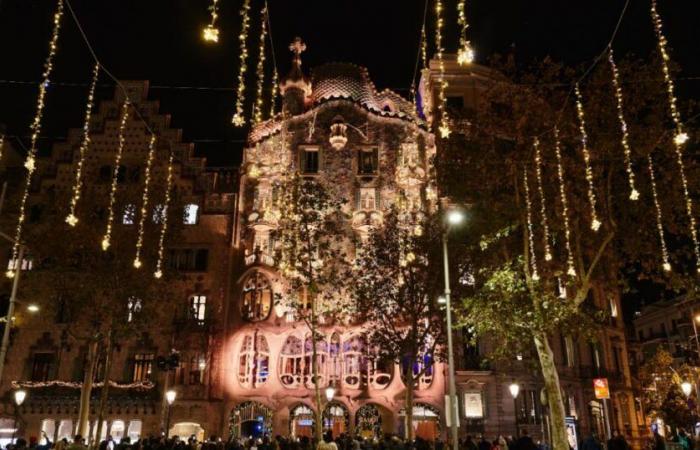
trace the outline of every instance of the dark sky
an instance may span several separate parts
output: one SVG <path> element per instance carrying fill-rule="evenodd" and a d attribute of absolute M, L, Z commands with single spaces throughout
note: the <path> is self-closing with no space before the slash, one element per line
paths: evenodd
<path fill-rule="evenodd" d="M 103 64 L 121 79 L 151 79 L 151 98 L 161 100 L 161 111 L 172 113 L 174 126 L 183 128 L 185 140 L 195 142 L 198 153 L 207 155 L 213 165 L 238 163 L 244 133 L 231 127 L 238 54 L 239 1 L 220 0 L 221 43 L 207 46 L 200 38 L 201 28 L 208 20 L 208 0 L 71 0 L 74 9 Z M 367 66 L 378 88 L 390 87 L 406 95 L 413 74 L 424 0 L 269 0 L 275 49 L 281 73 L 288 71 L 290 57 L 286 46 L 298 34 L 309 44 L 304 59 L 305 69 L 327 61 L 347 61 Z M 625 0 L 467 0 L 471 39 L 480 62 L 493 52 L 506 52 L 514 46 L 519 63 L 548 55 L 570 64 L 590 62 L 606 45 Z M 0 123 L 7 123 L 9 134 L 26 136 L 35 108 L 36 86 L 46 54 L 55 0 L 0 0 Z M 67 9 L 52 84 L 46 105 L 44 149 L 56 137 L 64 136 L 68 127 L 80 127 L 92 63 Z M 695 1 L 658 0 L 674 58 L 683 66 L 682 77 L 700 76 L 700 60 L 696 55 L 700 35 L 697 12 L 689 10 Z M 618 56 L 628 52 L 645 56 L 655 45 L 649 14 L 649 0 L 631 0 L 614 47 Z M 455 0 L 444 0 L 446 11 L 445 47 L 453 52 L 457 43 Z M 252 55 L 257 53 L 258 14 L 261 0 L 252 0 Z M 697 94 L 700 80 L 678 80 L 681 95 Z M 98 98 L 111 97 L 113 89 L 104 77 Z M 433 30 L 432 0 L 428 28 Z M 32 83 L 14 85 L 7 80 Z M 77 86 L 60 85 L 77 82 Z M 176 89 L 164 87 L 197 87 Z"/>

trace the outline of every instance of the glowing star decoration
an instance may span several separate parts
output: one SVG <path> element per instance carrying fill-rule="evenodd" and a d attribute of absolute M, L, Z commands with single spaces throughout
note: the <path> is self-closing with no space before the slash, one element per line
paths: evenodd
<path fill-rule="evenodd" d="M 100 65 L 96 61 L 93 71 L 93 77 L 89 88 L 83 128 L 83 135 L 79 151 L 79 158 L 76 166 L 75 177 L 72 189 L 72 195 L 69 207 L 69 213 L 65 220 L 72 228 L 76 225 L 78 221 L 76 214 L 76 210 L 81 194 L 83 171 L 86 155 L 91 141 L 89 129 L 92 111 L 94 104 L 94 98 L 96 86 L 99 77 Z"/>
<path fill-rule="evenodd" d="M 544 192 L 542 174 L 542 162 L 539 141 L 536 137 L 534 141 L 535 157 L 535 163 L 538 192 L 540 199 L 540 213 L 543 230 L 543 240 L 545 253 L 544 258 L 547 262 L 552 260 L 552 256 L 550 244 L 550 233 L 546 210 L 546 200 Z"/>
<path fill-rule="evenodd" d="M 149 194 L 152 167 L 155 154 L 156 135 L 152 134 L 150 140 L 144 178 L 144 184 L 142 196 L 142 202 L 138 227 L 138 232 L 136 246 L 136 254 L 133 264 L 136 269 L 140 268 L 142 264 L 140 257 L 143 244 L 143 240 L 145 228 L 146 217 L 148 216 Z"/>
<path fill-rule="evenodd" d="M 246 123 L 243 109 L 245 98 L 245 75 L 247 71 L 247 62 L 248 56 L 247 41 L 250 24 L 249 12 L 250 10 L 250 0 L 244 0 L 240 12 L 242 20 L 241 30 L 239 36 L 239 44 L 240 48 L 239 59 L 239 72 L 237 82 L 235 112 L 232 120 L 232 124 L 237 127 L 242 127 Z"/>
<path fill-rule="evenodd" d="M 27 171 L 23 193 L 20 199 L 18 217 L 16 226 L 12 251 L 12 260 L 17 260 L 20 246 L 22 239 L 23 224 L 26 219 L 26 206 L 33 175 L 36 168 L 37 141 L 41 131 L 46 92 L 50 82 L 50 77 L 53 70 L 53 60 L 56 54 L 59 35 L 64 8 L 64 4 L 63 0 L 58 0 L 56 10 L 53 17 L 53 29 L 51 39 L 49 43 L 49 51 L 44 64 L 44 71 L 42 75 L 42 81 L 39 85 L 39 90 L 37 98 L 36 111 L 31 126 L 31 141 L 29 150 L 24 164 Z M 7 274 L 9 278 L 14 276 L 14 271 L 10 270 Z"/>
<path fill-rule="evenodd" d="M 259 51 L 256 72 L 257 79 L 256 94 L 256 98 L 253 107 L 253 123 L 257 124 L 261 122 L 263 118 L 263 93 L 265 73 L 264 67 L 267 32 L 267 23 L 266 19 L 267 15 L 267 10 L 264 5 L 260 12 L 261 20 L 261 26 L 259 42 Z"/>
<path fill-rule="evenodd" d="M 562 207 L 565 241 L 565 245 L 567 253 L 567 274 L 572 277 L 577 275 L 576 274 L 571 244 L 571 237 L 568 208 L 568 204 L 564 180 L 565 176 L 563 166 L 558 130 L 555 126 L 554 131 L 554 146 L 557 162 L 557 172 L 559 184 L 559 190 Z"/>
<path fill-rule="evenodd" d="M 526 205 L 526 209 L 527 229 L 530 254 L 531 277 L 533 281 L 539 280 L 539 277 L 537 265 L 536 255 L 534 247 L 534 235 L 532 217 L 532 206 L 530 196 L 527 168 L 523 168 L 523 180 Z"/>
<path fill-rule="evenodd" d="M 110 191 L 107 223 L 106 230 L 101 243 L 101 247 L 105 252 L 109 249 L 111 242 L 111 236 L 115 213 L 114 211 L 116 199 L 119 171 L 125 143 L 125 132 L 127 121 L 129 117 L 129 107 L 130 103 L 128 99 L 125 99 L 122 108 L 118 132 L 118 144 L 113 167 Z"/>
<path fill-rule="evenodd" d="M 442 46 L 442 30 L 444 23 L 442 16 L 443 7 L 442 0 L 436 0 L 436 4 L 435 8 L 436 14 L 436 26 L 435 35 L 436 53 L 438 61 L 440 79 L 438 89 L 438 99 L 437 106 L 440 122 L 438 127 L 441 138 L 446 139 L 451 133 L 448 114 L 446 110 L 446 94 L 447 82 L 445 78 L 445 68 L 443 54 L 444 50 Z"/>
<path fill-rule="evenodd" d="M 652 157 L 650 153 L 647 157 L 648 167 L 656 216 L 656 223 L 659 236 L 661 250 L 662 264 L 663 270 L 668 272 L 672 269 L 669 261 L 669 255 L 665 241 L 662 212 L 657 190 L 655 172 Z"/>
<path fill-rule="evenodd" d="M 460 32 L 459 47 L 457 55 L 457 60 L 458 64 L 463 66 L 472 63 L 474 59 L 474 52 L 467 37 L 467 32 L 468 26 L 465 9 L 466 9 L 466 0 L 460 0 L 457 5 L 458 17 L 458 24 L 460 28 Z"/>
<path fill-rule="evenodd" d="M 171 191 L 173 179 L 173 160 L 174 158 L 171 152 L 168 161 L 164 208 L 162 218 L 158 246 L 158 252 L 156 265 L 156 269 L 153 276 L 159 280 L 162 276 L 162 267 L 164 256 L 164 241 L 168 225 L 168 215 L 167 213 L 171 197 Z"/>
<path fill-rule="evenodd" d="M 624 151 L 625 165 L 625 169 L 627 173 L 630 190 L 629 198 L 634 201 L 638 200 L 640 195 L 635 186 L 635 176 L 632 165 L 631 158 L 631 149 L 629 143 L 628 127 L 624 115 L 624 106 L 622 89 L 621 89 L 618 70 L 615 62 L 612 48 L 609 48 L 608 59 L 611 67 L 612 77 L 612 82 L 616 99 L 618 118 L 621 128 L 621 144 Z"/>
<path fill-rule="evenodd" d="M 212 0 L 212 4 L 210 5 L 209 9 L 211 16 L 211 21 L 203 30 L 203 38 L 206 42 L 210 42 L 217 43 L 219 39 L 219 31 L 216 27 L 216 23 L 218 18 L 218 0 Z"/>
<path fill-rule="evenodd" d="M 683 188 L 686 210 L 689 220 L 689 224 L 696 262 L 696 270 L 700 274 L 700 244 L 697 233 L 696 222 L 693 211 L 693 203 L 689 193 L 687 178 L 685 172 L 685 165 L 683 159 L 683 145 L 688 141 L 688 134 L 684 131 L 680 113 L 677 107 L 677 100 L 675 94 L 675 90 L 674 81 L 671 75 L 668 63 L 670 59 L 667 49 L 667 41 L 663 33 L 663 25 L 660 17 L 657 11 L 657 5 L 656 0 L 652 0 L 651 5 L 651 15 L 658 41 L 658 46 L 661 57 L 662 70 L 667 90 L 669 107 L 674 124 L 676 133 L 673 141 L 681 180 Z"/>
<path fill-rule="evenodd" d="M 275 115 L 278 84 L 278 73 L 276 67 L 274 67 L 273 70 L 270 93 L 270 107 L 269 118 L 273 118 Z"/>
<path fill-rule="evenodd" d="M 588 138 L 586 130 L 585 115 L 582 102 L 582 97 L 578 83 L 575 86 L 577 116 L 579 120 L 579 129 L 585 168 L 585 175 L 588 187 L 588 196 L 590 207 L 591 221 L 590 228 L 594 231 L 598 231 L 602 223 L 598 219 L 596 205 L 597 202 L 594 185 L 594 180 L 589 149 L 588 148 Z"/>

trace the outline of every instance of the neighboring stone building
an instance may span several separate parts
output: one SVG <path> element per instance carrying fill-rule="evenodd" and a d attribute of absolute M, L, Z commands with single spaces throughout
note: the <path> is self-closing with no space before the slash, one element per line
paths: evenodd
<path fill-rule="evenodd" d="M 181 142 L 181 131 L 170 127 L 170 116 L 159 113 L 159 102 L 148 99 L 148 83 L 144 81 L 124 82 L 132 103 L 132 117 L 127 123 L 125 148 L 121 165 L 115 226 L 132 229 L 136 239 L 135 204 L 123 199 L 142 190 L 149 136 L 142 122 L 133 118 L 135 109 L 158 134 L 157 154 L 151 175 L 153 186 L 163 186 L 167 170 L 168 152 L 172 150 L 175 156 L 173 196 L 186 210 L 184 217 L 170 217 L 183 222 L 177 227 L 182 236 L 177 245 L 166 249 L 166 270 L 180 273 L 173 283 L 176 294 L 168 308 L 168 317 L 143 334 L 118 343 L 109 376 L 117 385 L 111 389 L 103 433 L 118 437 L 158 434 L 163 426 L 162 404 L 164 386 L 174 387 L 179 394 L 172 410 L 172 432 L 180 435 L 218 433 L 225 428 L 218 404 L 224 394 L 220 366 L 222 321 L 229 299 L 229 283 L 232 267 L 237 171 L 229 168 L 208 168 L 204 159 L 193 156 L 194 145 Z M 15 315 L 15 327 L 0 388 L 3 400 L 0 411 L 0 442 L 6 443 L 14 429 L 12 392 L 19 385 L 29 393 L 19 411 L 20 432 L 38 437 L 43 430 L 52 440 L 72 436 L 75 432 L 86 347 L 69 334 L 65 321 L 43 309 L 34 314 L 21 301 Z M 28 203 L 28 227 L 61 209 L 71 189 L 82 135 L 80 129 L 71 129 L 65 142 L 55 144 L 49 157 L 40 157 Z M 85 191 L 107 194 L 118 138 L 119 111 L 124 100 L 124 94 L 117 89 L 114 99 L 101 102 L 96 106 L 91 125 L 91 143 L 85 166 Z M 14 230 L 20 189 L 15 189 L 15 194 L 8 197 L 1 222 L 2 231 Z M 170 355 L 172 348 L 180 354 L 180 366 L 167 374 L 156 367 L 157 357 Z M 3 174 L 3 178 L 21 188 L 25 172 L 20 163 Z M 93 394 L 90 426 L 94 433 L 99 392 L 97 388 Z M 151 199 L 153 209 L 163 202 L 164 191 L 153 189 Z M 29 241 L 29 255 L 22 269 L 32 269 L 31 245 Z M 11 281 L 3 277 L 2 290 L 8 296 Z M 57 230 L 49 239 L 60 239 L 61 230 Z M 2 247 L 9 254 L 9 246 L 3 242 Z"/>
<path fill-rule="evenodd" d="M 592 292 L 591 299 L 599 309 L 610 312 L 610 321 L 598 331 L 598 342 L 594 344 L 575 340 L 568 336 L 559 336 L 551 342 L 555 356 L 564 395 L 565 410 L 575 423 L 579 439 L 594 431 L 600 436 L 605 436 L 605 409 L 602 401 L 595 398 L 593 388 L 593 378 L 608 378 L 612 398 L 609 403 L 610 425 L 613 430 L 621 430 L 641 447 L 641 437 L 645 435 L 643 412 L 629 369 L 627 341 L 618 291 L 607 292 L 596 287 Z M 486 365 L 484 359 L 490 352 L 488 339 L 475 346 L 460 344 L 457 359 L 457 381 L 465 425 L 460 432 L 485 433 L 489 436 L 515 433 L 516 428 L 527 428 L 534 437 L 549 440 L 546 408 L 540 400 L 543 383 L 539 371 L 530 369 L 537 358 L 533 348 L 532 355 L 523 355 L 510 364 Z M 479 122 L 479 99 L 494 81 L 507 82 L 502 75 L 488 68 L 474 64 L 459 66 L 454 55 L 446 55 L 445 66 L 447 108 L 451 117 L 453 133 L 450 140 L 463 140 L 463 151 L 479 151 L 469 140 L 470 129 Z M 432 122 L 436 110 L 437 82 L 441 79 L 437 61 L 431 61 L 430 68 L 424 70 L 418 95 L 428 122 Z M 516 381 L 520 387 L 520 392 L 515 402 L 509 391 L 509 385 Z M 442 151 L 439 142 L 437 152 Z"/>
<path fill-rule="evenodd" d="M 332 63 L 312 69 L 310 79 L 301 70 L 301 53 L 305 47 L 298 39 L 293 46 L 295 54 L 291 72 L 280 85 L 284 105 L 282 115 L 252 128 L 241 169 L 239 233 L 235 244 L 244 251 L 243 265 L 237 272 L 227 338 L 225 412 L 231 415 L 231 430 L 234 436 L 259 435 L 262 431 L 297 436 L 312 436 L 315 404 L 311 368 L 311 343 L 308 327 L 278 301 L 278 296 L 284 298 L 287 288 L 284 277 L 276 267 L 273 233 L 276 227 L 284 183 L 294 173 L 329 183 L 348 201 L 344 206 L 354 233 L 361 238 L 371 225 L 378 225 L 389 207 L 398 202 L 417 213 L 437 206 L 432 159 L 435 153 L 434 138 L 417 115 L 412 104 L 391 91 L 377 91 L 364 68 L 350 64 Z M 324 404 L 323 428 L 334 433 L 353 432 L 366 437 L 379 436 L 381 432 L 404 433 L 404 387 L 396 366 L 379 364 L 371 359 L 359 327 L 336 323 L 320 326 L 324 339 L 317 347 L 323 389 L 330 385 L 336 389 L 335 399 Z M 413 425 L 418 435 L 432 439 L 440 434 L 443 421 L 444 367 L 438 364 L 421 379 L 417 390 Z"/>

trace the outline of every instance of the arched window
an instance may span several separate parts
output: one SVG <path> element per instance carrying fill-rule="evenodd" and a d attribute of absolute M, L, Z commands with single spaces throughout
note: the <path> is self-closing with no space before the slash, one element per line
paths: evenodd
<path fill-rule="evenodd" d="M 312 409 L 305 405 L 301 404 L 292 409 L 290 413 L 290 435 L 296 438 L 305 437 L 311 438 L 313 434 L 314 420 L 314 413 Z"/>
<path fill-rule="evenodd" d="M 326 362 L 328 358 L 328 344 L 323 338 L 316 342 L 316 346 L 317 376 L 319 377 L 319 386 L 326 386 L 328 382 Z M 313 370 L 313 343 L 310 335 L 306 337 L 304 348 L 304 382 L 308 388 L 314 387 Z"/>
<path fill-rule="evenodd" d="M 342 376 L 342 365 L 341 342 L 340 336 L 337 332 L 332 334 L 329 347 L 328 356 L 328 369 L 327 367 L 328 381 L 329 385 L 334 386 L 339 386 Z"/>
<path fill-rule="evenodd" d="M 248 335 L 244 339 L 241 347 L 239 359 L 239 375 L 238 373 L 239 382 L 245 387 L 259 387 L 267 381 L 269 374 L 269 349 L 265 336 L 258 335 L 254 338 Z"/>
<path fill-rule="evenodd" d="M 343 343 L 343 382 L 345 386 L 353 389 L 357 389 L 361 388 L 363 373 L 366 369 L 366 360 L 364 356 L 365 344 L 362 337 L 356 335 Z"/>
<path fill-rule="evenodd" d="M 394 368 L 394 363 L 392 360 L 380 357 L 376 348 L 370 350 L 370 354 L 368 364 L 369 383 L 371 388 L 376 389 L 385 389 L 391 381 Z"/>
<path fill-rule="evenodd" d="M 302 385 L 302 373 L 304 364 L 303 345 L 302 340 L 294 336 L 289 336 L 286 341 L 280 353 L 279 375 L 282 385 L 289 388 L 293 388 Z"/>
<path fill-rule="evenodd" d="M 267 319 L 270 313 L 273 295 L 270 282 L 267 277 L 260 272 L 255 272 L 247 278 L 243 285 L 241 308 L 241 314 L 244 319 L 251 321 L 259 321 Z"/>

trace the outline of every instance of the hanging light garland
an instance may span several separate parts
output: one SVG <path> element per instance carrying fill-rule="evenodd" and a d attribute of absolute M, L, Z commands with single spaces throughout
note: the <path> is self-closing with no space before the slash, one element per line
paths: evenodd
<path fill-rule="evenodd" d="M 459 47 L 457 55 L 457 60 L 460 65 L 466 65 L 472 63 L 474 59 L 474 51 L 467 37 L 467 30 L 469 26 L 466 17 L 466 0 L 460 0 L 457 5 L 458 17 L 458 24 L 462 30 L 460 32 Z"/>
<path fill-rule="evenodd" d="M 651 14 L 658 42 L 658 46 L 661 57 L 661 63 L 667 90 L 669 107 L 675 127 L 675 135 L 673 139 L 678 166 L 683 189 L 691 236 L 693 243 L 696 262 L 696 270 L 700 274 L 700 244 L 697 233 L 696 226 L 696 222 L 693 211 L 693 203 L 689 193 L 687 178 L 685 172 L 685 165 L 683 159 L 683 147 L 688 139 L 688 135 L 684 130 L 680 114 L 677 107 L 677 99 L 675 95 L 675 90 L 674 81 L 671 75 L 668 63 L 670 59 L 667 49 L 667 41 L 663 33 L 663 25 L 660 16 L 657 11 L 657 7 L 656 0 L 652 0 L 651 5 Z"/>
<path fill-rule="evenodd" d="M 153 276 L 159 280 L 162 276 L 162 266 L 164 258 L 164 241 L 168 225 L 168 208 L 170 203 L 173 174 L 173 161 L 174 157 L 171 151 L 168 162 L 166 184 L 165 199 L 158 246 L 158 253 L 156 265 L 156 269 Z"/>
<path fill-rule="evenodd" d="M 591 211 L 591 223 L 590 228 L 594 231 L 598 231 L 602 223 L 598 219 L 596 205 L 597 202 L 595 193 L 593 173 L 590 158 L 590 153 L 588 147 L 588 138 L 586 130 L 585 117 L 582 101 L 582 97 L 578 83 L 576 83 L 575 87 L 577 115 L 579 120 L 580 139 L 581 141 L 585 167 L 585 175 L 588 186 L 588 195 Z"/>
<path fill-rule="evenodd" d="M 526 204 L 526 211 L 527 227 L 531 264 L 531 278 L 535 281 L 539 280 L 539 277 L 537 265 L 536 255 L 534 247 L 534 235 L 532 217 L 532 206 L 530 196 L 529 185 L 527 173 L 527 168 L 523 168 L 523 177 L 524 189 Z"/>
<path fill-rule="evenodd" d="M 656 215 L 656 220 L 660 243 L 661 250 L 662 264 L 664 271 L 671 271 L 671 266 L 669 260 L 669 255 L 665 241 L 662 212 L 658 196 L 654 166 L 651 153 L 647 155 L 648 167 Z"/>
<path fill-rule="evenodd" d="M 261 122 L 263 118 L 263 93 L 265 73 L 264 67 L 267 32 L 267 23 L 266 18 L 267 14 L 267 10 L 266 6 L 263 6 L 260 13 L 261 19 L 261 26 L 259 42 L 259 51 L 256 72 L 257 77 L 256 96 L 253 108 L 253 123 L 257 124 Z"/>
<path fill-rule="evenodd" d="M 270 97 L 270 109 L 269 118 L 273 118 L 275 116 L 276 106 L 277 93 L 278 81 L 278 75 L 276 67 L 273 67 L 273 73 L 271 82 Z"/>
<path fill-rule="evenodd" d="M 624 115 L 624 108 L 623 95 L 619 79 L 619 73 L 615 62 L 612 48 L 610 46 L 608 55 L 608 59 L 611 67 L 612 79 L 617 105 L 618 118 L 621 126 L 621 143 L 624 151 L 625 163 L 625 167 L 628 177 L 628 181 L 630 189 L 629 199 L 635 201 L 639 199 L 639 193 L 635 186 L 635 177 L 631 160 L 631 149 L 629 143 L 628 127 Z"/>
<path fill-rule="evenodd" d="M 76 169 L 74 183 L 72 189 L 72 196 L 70 202 L 69 214 L 65 218 L 66 223 L 72 227 L 76 225 L 78 221 L 76 214 L 75 215 L 78 202 L 81 196 L 83 169 L 87 152 L 91 141 L 89 129 L 92 111 L 94 104 L 94 97 L 97 83 L 99 78 L 100 64 L 96 61 L 93 71 L 93 75 L 88 94 L 83 130 L 83 136 L 79 150 L 79 157 Z"/>
<path fill-rule="evenodd" d="M 565 240 L 565 245 L 567 253 L 567 274 L 570 276 L 576 276 L 576 272 L 574 262 L 571 244 L 571 236 L 568 209 L 568 204 L 565 187 L 564 179 L 565 179 L 561 153 L 561 146 L 559 138 L 558 128 L 554 127 L 554 145 L 557 162 L 557 170 L 559 185 L 560 197 L 562 206 Z"/>
<path fill-rule="evenodd" d="M 424 24 L 421 29 L 421 56 L 424 70 L 425 69 L 427 69 L 429 64 L 427 53 L 427 36 L 425 24 Z"/>
<path fill-rule="evenodd" d="M 4 134 L 0 134 L 0 159 L 1 159 L 3 155 L 3 151 L 4 145 L 5 136 Z"/>
<path fill-rule="evenodd" d="M 535 155 L 536 177 L 537 179 L 538 191 L 540 198 L 540 212 L 543 229 L 543 240 L 545 252 L 544 258 L 547 262 L 552 260 L 552 256 L 550 244 L 550 234 L 546 210 L 546 199 L 544 193 L 542 174 L 542 162 L 539 141 L 536 137 L 534 141 Z"/>
<path fill-rule="evenodd" d="M 244 0 L 240 13 L 242 20 L 241 31 L 239 35 L 240 54 L 239 55 L 239 72 L 237 82 L 237 95 L 235 109 L 235 113 L 232 119 L 232 125 L 239 127 L 245 126 L 245 120 L 243 108 L 245 99 L 245 76 L 247 69 L 247 60 L 248 56 L 247 41 L 250 24 L 249 11 L 250 13 L 250 0 Z"/>
<path fill-rule="evenodd" d="M 143 242 L 145 224 L 148 213 L 149 193 L 152 166 L 155 154 L 156 135 L 152 134 L 150 140 L 144 179 L 144 185 L 142 197 L 142 203 L 138 228 L 138 233 L 136 245 L 136 255 L 132 265 L 137 269 L 142 266 L 142 262 L 140 258 Z"/>
<path fill-rule="evenodd" d="M 209 10 L 211 15 L 211 20 L 209 24 L 203 29 L 203 39 L 208 42 L 218 43 L 219 39 L 219 29 L 215 26 L 218 18 L 218 0 L 212 0 Z"/>
<path fill-rule="evenodd" d="M 63 0 L 58 0 L 56 10 L 53 17 L 53 28 L 52 35 L 49 45 L 49 51 L 44 65 L 44 69 L 37 99 L 36 112 L 32 123 L 30 127 L 32 131 L 30 148 L 26 157 L 24 165 L 27 171 L 25 181 L 24 191 L 20 200 L 18 220 L 16 227 L 13 247 L 12 252 L 12 260 L 17 262 L 19 250 L 22 237 L 23 225 L 26 218 L 26 206 L 33 174 L 36 168 L 37 141 L 41 130 L 43 114 L 45 103 L 45 98 L 53 68 L 53 59 L 56 53 L 62 16 L 64 11 L 64 4 Z M 5 274 L 9 277 L 14 277 L 14 270 L 8 270 Z M 22 262 L 18 262 L 15 267 L 20 267 Z"/>
<path fill-rule="evenodd" d="M 438 128 L 442 138 L 448 138 L 451 132 L 449 124 L 449 118 L 446 109 L 446 95 L 445 91 L 447 87 L 447 82 L 445 78 L 445 68 L 443 54 L 444 50 L 442 46 L 442 30 L 444 23 L 442 16 L 443 7 L 442 0 L 436 0 L 436 27 L 435 34 L 436 52 L 439 66 L 440 82 L 438 92 L 438 113 L 440 117 L 440 124 Z"/>
<path fill-rule="evenodd" d="M 130 103 L 127 97 L 122 106 L 121 117 L 118 132 L 118 144 L 114 162 L 110 191 L 108 215 L 106 230 L 101 243 L 102 250 L 109 250 L 114 218 L 114 212 L 120 167 L 123 151 L 125 144 L 125 130 L 129 114 L 129 107 Z"/>

